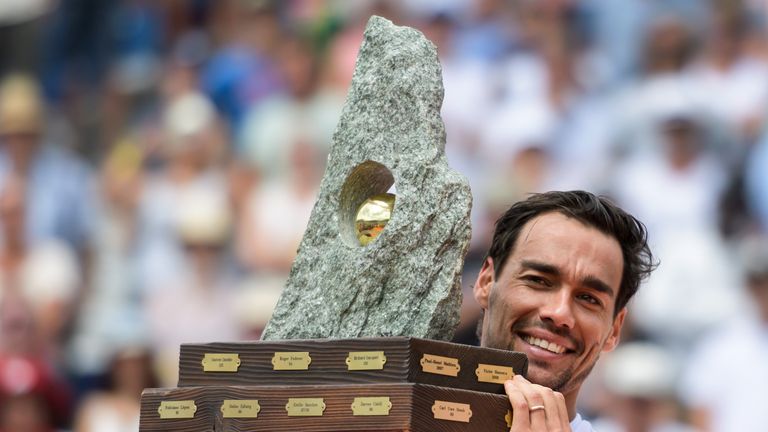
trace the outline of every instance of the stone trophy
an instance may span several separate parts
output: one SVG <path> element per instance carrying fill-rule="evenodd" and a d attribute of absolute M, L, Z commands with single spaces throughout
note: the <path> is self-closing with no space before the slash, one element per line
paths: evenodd
<path fill-rule="evenodd" d="M 435 46 L 416 30 L 396 26 L 381 17 L 372 17 L 366 29 L 347 100 L 336 130 L 320 192 L 283 294 L 260 342 L 186 344 L 181 347 L 178 389 L 146 389 L 142 396 L 141 431 L 497 431 L 508 430 L 511 413 L 502 383 L 517 373 L 526 374 L 527 358 L 519 353 L 449 343 L 457 324 L 461 299 L 460 276 L 470 237 L 471 192 L 465 179 L 447 166 L 444 153 L 445 133 L 440 115 L 443 93 L 440 64 Z"/>

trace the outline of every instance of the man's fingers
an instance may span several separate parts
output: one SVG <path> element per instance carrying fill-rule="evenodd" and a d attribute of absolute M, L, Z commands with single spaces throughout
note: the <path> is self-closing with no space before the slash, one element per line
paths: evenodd
<path fill-rule="evenodd" d="M 570 418 L 567 410 L 566 403 L 565 399 L 563 394 L 559 392 L 554 392 L 554 395 L 559 407 L 560 420 L 562 424 L 567 425 L 570 429 Z"/>
<path fill-rule="evenodd" d="M 547 430 L 547 416 L 552 414 L 547 413 L 548 408 L 539 386 L 535 386 L 528 381 L 521 375 L 516 375 L 513 379 L 513 383 L 518 390 L 522 393 L 526 400 L 530 424 L 532 431 Z"/>
<path fill-rule="evenodd" d="M 546 412 L 546 423 L 548 431 L 554 431 L 569 430 L 564 427 L 570 423 L 567 420 L 568 417 L 564 399 L 560 400 L 557 395 L 563 396 L 561 394 L 543 386 L 533 385 L 540 393 L 543 399 Z M 562 419 L 566 419 L 565 423 Z"/>
<path fill-rule="evenodd" d="M 510 431 L 513 432 L 521 432 L 530 430 L 529 406 L 525 397 L 512 380 L 507 380 L 504 385 L 506 394 L 508 395 L 512 409 L 512 425 Z"/>
<path fill-rule="evenodd" d="M 512 430 L 553 431 L 570 431 L 570 427 L 565 400 L 562 394 L 540 385 L 532 384 L 523 377 L 518 375 L 512 380 L 505 383 L 505 389 L 510 398 L 513 408 L 513 423 Z M 518 418 L 522 420 L 520 424 L 516 422 Z"/>

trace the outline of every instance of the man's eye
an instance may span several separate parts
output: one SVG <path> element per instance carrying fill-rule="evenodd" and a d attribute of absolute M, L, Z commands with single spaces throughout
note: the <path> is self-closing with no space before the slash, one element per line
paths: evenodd
<path fill-rule="evenodd" d="M 591 304 L 597 305 L 601 304 L 599 300 L 593 296 L 588 294 L 580 294 L 579 298 Z"/>
<path fill-rule="evenodd" d="M 525 279 L 526 280 L 536 285 L 549 286 L 550 284 L 548 280 L 544 278 L 536 276 L 526 276 Z"/>

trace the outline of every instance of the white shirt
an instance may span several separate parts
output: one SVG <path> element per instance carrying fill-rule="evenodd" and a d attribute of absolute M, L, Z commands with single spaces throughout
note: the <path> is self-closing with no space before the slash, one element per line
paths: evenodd
<path fill-rule="evenodd" d="M 573 432 L 594 432 L 594 430 L 589 422 L 585 420 L 577 413 L 574 419 L 570 423 L 571 428 Z"/>

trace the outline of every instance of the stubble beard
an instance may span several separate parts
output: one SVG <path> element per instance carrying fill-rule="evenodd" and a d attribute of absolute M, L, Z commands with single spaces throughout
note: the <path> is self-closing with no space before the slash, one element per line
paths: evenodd
<path fill-rule="evenodd" d="M 578 375 L 574 375 L 573 369 L 568 369 L 563 371 L 556 375 L 552 375 L 551 379 L 539 379 L 529 376 L 532 382 L 544 386 L 561 393 L 567 393 L 579 387 L 589 375 L 597 362 L 595 360 L 591 365 Z M 549 366 L 546 362 L 542 362 L 534 360 L 529 364 L 529 372 L 532 365 L 547 375 Z"/>

